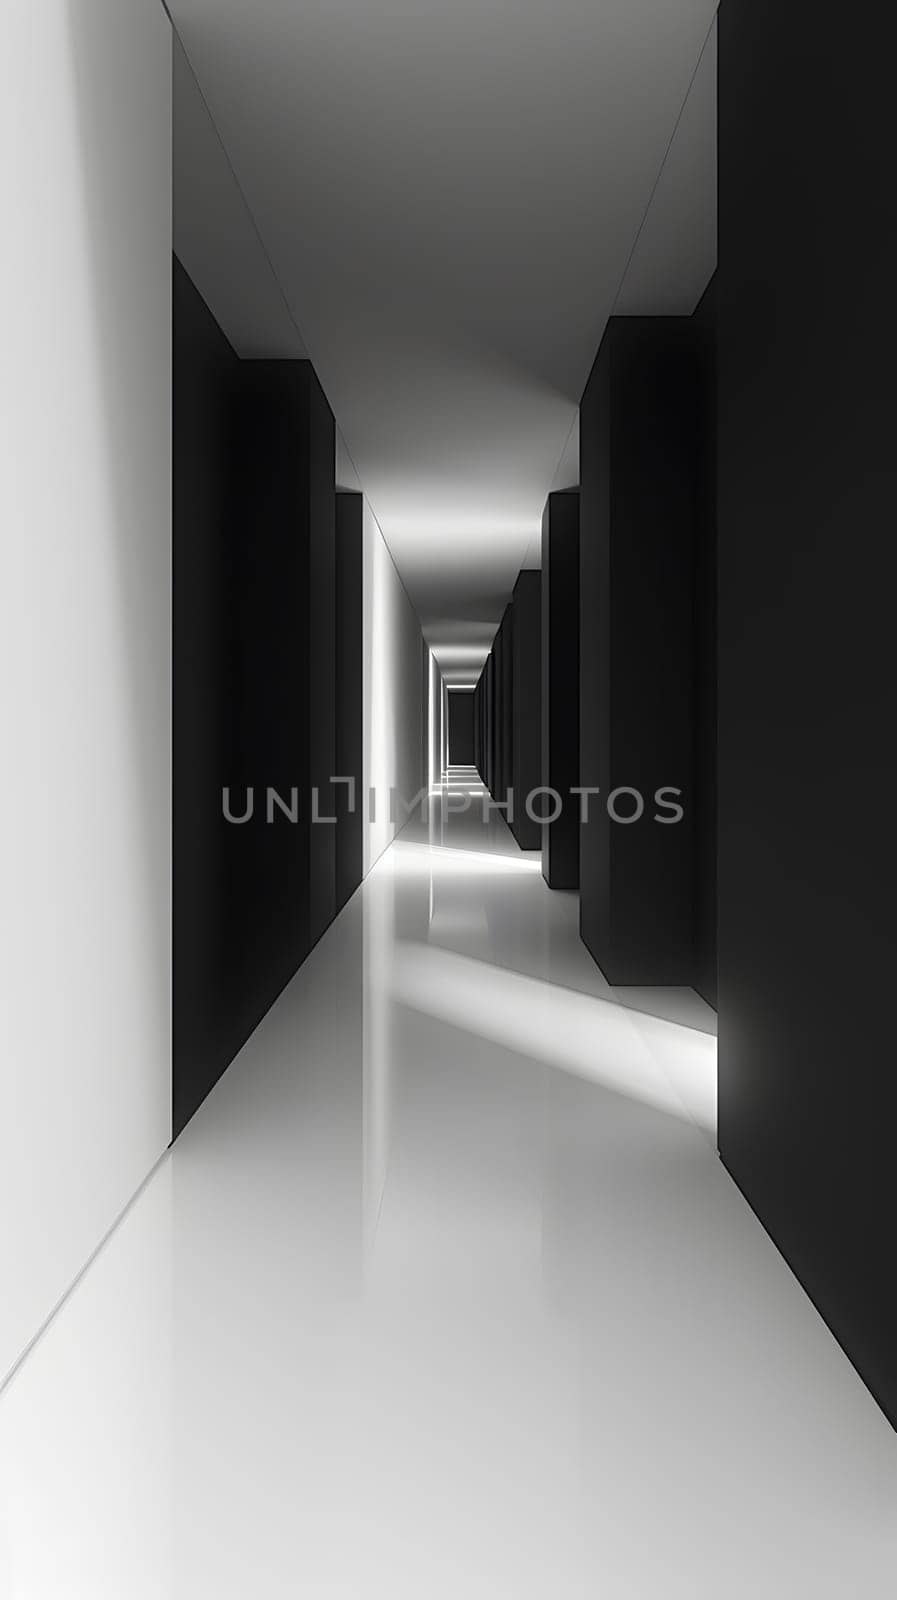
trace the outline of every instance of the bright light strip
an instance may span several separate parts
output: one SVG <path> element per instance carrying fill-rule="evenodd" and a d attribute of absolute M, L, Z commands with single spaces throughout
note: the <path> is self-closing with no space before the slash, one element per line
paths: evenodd
<path fill-rule="evenodd" d="M 449 869 L 462 873 L 472 873 L 483 872 L 484 868 L 493 873 L 497 871 L 541 873 L 541 860 L 476 850 L 458 849 L 448 846 L 407 841 L 400 837 L 394 843 L 392 861 L 419 871 L 422 857 L 429 857 L 439 872 Z"/>
<path fill-rule="evenodd" d="M 716 1040 L 708 1034 L 627 1009 L 616 1000 L 605 1000 L 428 944 L 397 940 L 393 979 L 393 997 L 410 1008 L 444 1021 L 482 1039 L 593 1082 L 606 1089 L 714 1133 L 716 1126 Z"/>

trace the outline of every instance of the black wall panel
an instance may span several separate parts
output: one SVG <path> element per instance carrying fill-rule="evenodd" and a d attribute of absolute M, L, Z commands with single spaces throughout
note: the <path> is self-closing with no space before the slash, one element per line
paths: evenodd
<path fill-rule="evenodd" d="M 579 494 L 576 489 L 550 494 L 543 514 L 541 592 L 541 700 L 542 734 L 541 742 L 542 786 L 553 788 L 561 797 L 564 809 L 558 819 L 542 826 L 542 873 L 551 888 L 576 889 L 579 885 L 579 801 L 570 791 L 579 781 Z"/>
<path fill-rule="evenodd" d="M 608 795 L 610 768 L 609 582 L 610 578 L 610 341 L 606 334 L 580 403 L 580 785 L 599 786 L 602 797 Z M 582 939 L 599 964 L 609 944 L 610 867 L 609 856 L 609 829 L 592 809 L 589 822 L 580 826 L 580 931 Z"/>
<path fill-rule="evenodd" d="M 322 814 L 328 814 L 334 757 L 334 422 L 309 362 L 237 361 L 188 276 L 174 263 L 173 528 L 174 562 L 174 1023 L 173 1062 L 174 1130 L 177 1134 L 244 1042 L 334 914 L 335 899 L 335 829 L 310 825 L 310 788 L 319 783 Z M 252 789 L 253 813 L 240 825 L 225 821 L 221 790 L 230 788 L 232 815 L 243 815 Z M 271 787 L 298 821 L 266 802 Z"/>
<path fill-rule="evenodd" d="M 511 785 L 514 791 L 514 814 L 511 828 L 521 849 L 541 850 L 542 827 L 526 810 L 526 801 L 542 783 L 541 738 L 541 583 L 539 571 L 520 572 L 513 592 L 511 645 L 512 663 Z M 532 804 L 540 816 L 541 797 Z"/>
<path fill-rule="evenodd" d="M 470 767 L 474 766 L 474 700 L 472 691 L 450 689 L 447 694 L 448 712 L 448 756 L 450 765 Z"/>
<path fill-rule="evenodd" d="M 485 671 L 486 677 L 486 750 L 487 770 L 485 776 L 486 787 L 494 797 L 496 764 L 495 749 L 496 728 L 495 699 L 496 666 L 493 643 L 493 648 L 487 660 Z"/>
<path fill-rule="evenodd" d="M 334 702 L 335 776 L 355 778 L 354 812 L 349 810 L 349 794 L 345 786 L 337 786 L 332 809 L 338 818 L 336 834 L 336 909 L 340 910 L 363 879 L 363 834 L 365 798 L 363 789 L 363 499 L 360 493 L 340 490 L 336 495 L 335 546 L 335 685 Z"/>
<path fill-rule="evenodd" d="M 770 0 L 723 0 L 719 23 L 720 264 L 718 273 L 719 489 L 719 1139 L 721 1156 L 893 1423 L 897 1423 L 897 1277 L 893 1269 L 897 1076 L 894 1071 L 895 872 L 894 625 L 897 547 L 892 532 L 897 491 L 893 388 L 893 285 L 897 276 L 890 51 L 885 47 L 886 11 L 867 14 L 865 28 L 849 28 L 839 9 L 773 5 Z"/>
<path fill-rule="evenodd" d="M 492 777 L 489 783 L 489 792 L 492 796 L 492 800 L 499 798 L 500 786 L 502 779 L 502 625 L 500 621 L 492 645 L 492 653 L 490 657 L 492 664 Z"/>
<path fill-rule="evenodd" d="M 494 731 L 495 727 L 494 698 L 495 664 L 493 648 L 487 659 L 483 675 L 485 709 L 484 710 L 485 768 L 483 775 L 485 785 L 489 792 L 493 794 L 494 778 Z"/>
<path fill-rule="evenodd" d="M 330 779 L 335 770 L 334 721 L 335 646 L 334 635 L 335 430 L 332 416 L 310 361 L 257 360 L 242 362 L 240 424 L 242 498 L 240 549 L 245 569 L 241 610 L 242 730 L 247 783 L 274 787 L 287 799 L 298 788 L 299 824 L 291 822 L 275 809 L 273 823 L 243 831 L 249 902 L 254 904 L 258 926 L 246 953 L 254 988 L 281 987 L 329 923 L 335 912 L 335 825 L 312 822 L 314 788 L 320 817 L 333 816 Z"/>
<path fill-rule="evenodd" d="M 234 505 L 233 559 L 241 574 L 235 629 L 237 681 L 232 710 L 239 724 L 241 764 L 238 783 L 256 788 L 256 811 L 252 823 L 232 830 L 241 908 L 236 985 L 245 1002 L 247 1035 L 311 947 L 311 626 L 308 430 L 307 384 L 288 362 L 242 362 L 237 444 L 240 467 L 240 489 Z M 298 805 L 299 821 L 290 820 L 273 801 L 269 820 L 267 791 L 271 786 L 286 803 Z"/>
<path fill-rule="evenodd" d="M 617 984 L 690 984 L 694 968 L 694 537 L 699 380 L 695 330 L 690 318 L 611 318 L 581 405 L 580 652 L 580 783 L 601 788 L 580 835 L 581 934 L 608 980 Z M 632 823 L 610 820 L 607 802 L 622 785 L 637 790 L 645 813 Z M 665 787 L 680 789 L 685 818 L 673 824 L 656 823 L 655 791 Z M 634 813 L 636 799 L 622 796 L 613 801 L 620 816 Z"/>
<path fill-rule="evenodd" d="M 491 773 L 488 787 L 493 798 L 497 799 L 499 795 L 501 766 L 501 703 L 502 681 L 502 628 L 500 623 L 494 638 L 489 661 L 492 673 L 491 692 L 490 699 L 492 719 L 491 742 Z"/>
<path fill-rule="evenodd" d="M 335 685 L 336 669 L 335 622 L 335 425 L 333 415 L 310 361 L 282 363 L 294 383 L 301 383 L 307 418 L 308 506 L 307 526 L 308 556 L 309 699 L 310 769 L 311 783 L 319 792 L 319 816 L 335 816 L 335 798 L 331 782 L 335 772 Z M 310 867 L 309 934 L 314 944 L 332 920 L 336 910 L 336 825 L 321 823 L 314 827 L 309 851 Z"/>
<path fill-rule="evenodd" d="M 717 464 L 716 321 L 716 282 L 713 278 L 693 316 L 698 337 L 699 379 L 699 410 L 695 536 L 695 758 L 694 789 L 695 839 L 695 960 L 693 985 L 707 1002 L 717 1006 Z"/>
<path fill-rule="evenodd" d="M 486 783 L 487 757 L 487 681 L 485 668 L 475 688 L 475 765 L 481 781 Z"/>
<path fill-rule="evenodd" d="M 246 1023 L 234 984 L 236 920 L 241 910 L 236 892 L 231 849 L 234 831 L 222 819 L 221 786 L 234 781 L 239 761 L 238 729 L 230 708 L 235 682 L 235 637 L 239 600 L 239 573 L 233 558 L 232 502 L 235 490 L 233 424 L 240 363 L 185 271 L 175 258 L 173 269 L 173 1123 L 176 1134 L 211 1088 L 246 1037 Z"/>
<path fill-rule="evenodd" d="M 513 670 L 513 603 L 509 603 L 504 612 L 500 629 L 500 664 L 501 668 L 499 688 L 499 745 L 500 755 L 498 781 L 499 798 L 503 804 L 513 786 L 513 717 L 514 695 Z"/>

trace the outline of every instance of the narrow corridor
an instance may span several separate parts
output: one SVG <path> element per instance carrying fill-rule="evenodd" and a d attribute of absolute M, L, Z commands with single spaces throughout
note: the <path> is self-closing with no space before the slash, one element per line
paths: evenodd
<path fill-rule="evenodd" d="M 0 1594 L 10 1600 L 227 1600 L 383 1596 L 393 1600 L 691 1600 L 724 1594 L 726 1600 L 876 1600 L 891 1593 L 897 1555 L 897 1438 L 718 1160 L 715 1148 L 716 1018 L 691 991 L 611 991 L 577 937 L 577 897 L 545 888 L 537 856 L 520 853 L 501 818 L 481 823 L 482 790 L 463 772 L 434 796 L 429 824 L 414 818 L 377 864 L 156 1171 L 0 1399 Z"/>

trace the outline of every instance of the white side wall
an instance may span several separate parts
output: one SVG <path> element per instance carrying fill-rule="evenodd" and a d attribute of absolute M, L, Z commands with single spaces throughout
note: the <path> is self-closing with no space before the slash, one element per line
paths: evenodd
<path fill-rule="evenodd" d="M 390 791 L 394 789 L 410 803 L 428 781 L 427 654 L 417 613 L 412 606 L 367 499 L 363 495 L 363 606 L 364 714 L 362 792 L 358 799 L 365 815 L 363 870 L 366 874 L 392 840 L 402 823 L 401 810 L 393 821 L 390 815 Z M 338 426 L 336 432 L 336 486 L 363 493 L 361 482 Z M 369 797 L 372 787 L 376 794 L 374 818 L 369 811 Z"/>
<path fill-rule="evenodd" d="M 0 1379 L 16 1362 L 170 1139 L 170 993 L 171 197 L 170 193 L 171 35 L 161 4 L 138 0 L 6 0 L 3 10 L 4 92 L 0 102 L 0 136 L 6 241 L 0 259 L 4 349 L 0 373 L 0 536 L 4 547 L 0 596 L 0 713 L 5 761 L 0 796 Z"/>
<path fill-rule="evenodd" d="M 410 804 L 426 783 L 423 643 L 419 620 L 407 595 L 369 505 L 364 500 L 364 805 L 372 789 L 376 792 L 376 818 L 369 817 L 365 835 L 364 870 L 366 874 L 401 826 L 402 812 L 393 821 L 390 816 L 390 789 L 394 789 Z"/>

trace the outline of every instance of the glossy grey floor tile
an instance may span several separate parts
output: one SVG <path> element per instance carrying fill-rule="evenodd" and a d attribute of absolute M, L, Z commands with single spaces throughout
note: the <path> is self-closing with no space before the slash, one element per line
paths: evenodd
<path fill-rule="evenodd" d="M 0 1400 L 0 1595 L 15 1600 L 245 1600 L 246 1595 L 450 1600 L 839 1600 L 890 1595 L 897 1563 L 897 1439 L 716 1158 L 714 1017 L 690 992 L 613 992 L 577 941 L 575 897 L 551 893 L 500 822 L 447 807 L 460 786 L 439 796 L 429 825 L 413 821 L 375 867 L 135 1203 Z"/>

